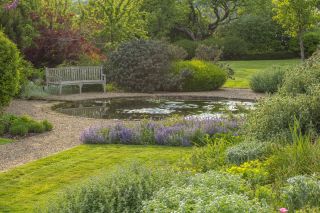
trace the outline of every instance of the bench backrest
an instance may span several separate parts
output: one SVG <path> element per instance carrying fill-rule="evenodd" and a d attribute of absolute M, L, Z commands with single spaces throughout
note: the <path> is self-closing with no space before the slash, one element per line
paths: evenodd
<path fill-rule="evenodd" d="M 89 66 L 83 67 L 85 66 L 81 67 L 71 67 L 51 68 L 46 68 L 46 78 L 48 83 L 66 81 L 94 81 L 103 80 L 103 67 L 101 66 Z"/>

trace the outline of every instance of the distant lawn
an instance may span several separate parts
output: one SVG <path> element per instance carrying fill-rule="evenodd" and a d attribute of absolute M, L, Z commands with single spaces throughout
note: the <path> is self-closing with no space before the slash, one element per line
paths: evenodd
<path fill-rule="evenodd" d="M 5 138 L 0 138 L 0 145 L 4 145 L 5 144 L 14 142 L 14 140 Z"/>
<path fill-rule="evenodd" d="M 224 86 L 224 87 L 231 88 L 249 88 L 249 81 L 251 76 L 255 73 L 264 70 L 273 66 L 288 66 L 295 65 L 300 63 L 300 59 L 292 59 L 288 60 L 263 60 L 241 61 L 225 61 L 223 62 L 228 64 L 234 69 L 235 73 L 234 78 L 235 76 L 235 80 L 233 80 L 229 79 Z"/>
<path fill-rule="evenodd" d="M 108 173 L 113 169 L 120 165 L 129 165 L 131 162 L 138 161 L 144 164 L 160 163 L 160 165 L 170 164 L 174 164 L 189 152 L 190 148 L 170 147 L 146 146 L 103 145 L 83 145 L 44 159 L 39 160 L 17 168 L 4 173 L 0 173 L 0 212 L 31 212 L 36 206 L 41 205 L 51 197 L 71 184 L 78 183 L 89 178 L 91 176 L 95 176 L 102 173 Z"/>

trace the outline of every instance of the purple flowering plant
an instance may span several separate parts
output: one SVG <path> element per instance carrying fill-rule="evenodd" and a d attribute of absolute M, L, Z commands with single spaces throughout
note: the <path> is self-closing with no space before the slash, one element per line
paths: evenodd
<path fill-rule="evenodd" d="M 82 142 L 92 144 L 134 144 L 176 146 L 182 146 L 203 145 L 204 141 L 207 136 L 211 137 L 220 134 L 228 134 L 230 133 L 236 135 L 239 125 L 241 121 L 233 119 L 215 118 L 209 118 L 201 119 L 193 118 L 191 119 L 184 119 L 168 122 L 143 121 L 136 125 L 130 127 L 122 123 L 114 126 L 104 127 L 91 127 L 83 131 L 80 138 Z"/>

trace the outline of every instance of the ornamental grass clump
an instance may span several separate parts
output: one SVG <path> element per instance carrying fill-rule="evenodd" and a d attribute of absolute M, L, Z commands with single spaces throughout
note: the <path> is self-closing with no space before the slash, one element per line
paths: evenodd
<path fill-rule="evenodd" d="M 166 126 L 165 122 L 141 122 L 140 124 L 129 127 L 123 124 L 119 124 L 109 127 L 91 127 L 87 129 L 82 133 L 80 138 L 84 143 L 95 144 L 148 144 L 155 145 L 178 146 L 182 146 L 203 145 L 205 144 L 204 140 L 206 135 L 212 136 L 219 134 L 235 133 L 239 124 L 237 120 L 232 120 L 213 118 L 199 119 L 193 118 L 195 119 L 184 119 Z"/>
<path fill-rule="evenodd" d="M 37 121 L 32 118 L 28 116 L 18 116 L 9 114 L 5 114 L 5 115 L 0 116 L 0 136 L 5 136 L 10 138 L 19 136 L 20 137 L 26 136 L 32 134 L 37 134 L 42 133 L 53 130 L 53 125 L 49 122 L 46 120 L 41 121 Z"/>

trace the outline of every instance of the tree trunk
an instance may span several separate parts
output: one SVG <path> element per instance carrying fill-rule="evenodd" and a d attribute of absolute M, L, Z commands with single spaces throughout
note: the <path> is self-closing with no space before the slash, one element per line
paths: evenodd
<path fill-rule="evenodd" d="M 305 51 L 303 38 L 303 34 L 301 31 L 299 34 L 299 42 L 300 50 L 301 60 L 305 60 Z"/>

